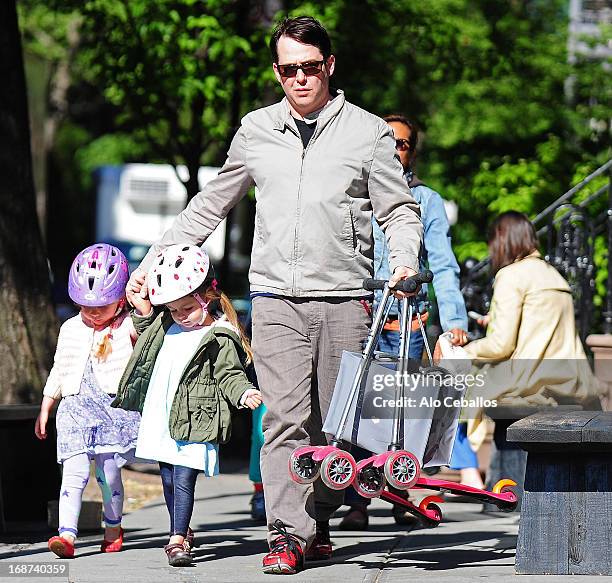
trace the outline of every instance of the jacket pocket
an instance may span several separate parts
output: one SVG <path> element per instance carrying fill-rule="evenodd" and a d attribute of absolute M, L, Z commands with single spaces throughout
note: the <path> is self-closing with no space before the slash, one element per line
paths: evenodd
<path fill-rule="evenodd" d="M 358 241 L 357 228 L 355 222 L 355 218 L 350 204 L 347 204 L 345 208 L 345 219 L 343 231 L 343 239 L 348 249 L 352 256 L 356 255 L 359 245 Z"/>
<path fill-rule="evenodd" d="M 189 432 L 189 441 L 200 442 L 217 440 L 219 421 L 218 403 L 216 397 L 189 397 L 188 402 Z"/>

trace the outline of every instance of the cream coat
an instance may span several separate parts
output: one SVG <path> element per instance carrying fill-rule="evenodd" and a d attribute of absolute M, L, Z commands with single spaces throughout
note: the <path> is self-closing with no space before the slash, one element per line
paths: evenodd
<path fill-rule="evenodd" d="M 495 277 L 489 324 L 486 337 L 468 344 L 465 349 L 479 369 L 485 386 L 471 388 L 470 398 L 481 396 L 485 399 L 497 399 L 498 405 L 523 406 L 527 405 L 548 406 L 570 403 L 583 403 L 603 393 L 603 388 L 592 372 L 576 330 L 572 297 L 569 285 L 556 269 L 541 259 L 537 251 L 529 256 L 501 269 Z M 478 434 L 483 428 L 481 407 L 468 411 L 470 440 L 477 444 L 484 437 Z"/>
<path fill-rule="evenodd" d="M 112 351 L 103 363 L 93 356 L 104 337 L 109 331 L 109 327 L 97 332 L 82 321 L 80 314 L 66 321 L 60 329 L 53 366 L 48 378 L 43 392 L 45 396 L 57 399 L 70 395 L 78 394 L 88 358 L 91 354 L 94 373 L 101 389 L 108 394 L 116 394 L 119 382 L 132 353 L 132 337 L 136 338 L 131 318 L 125 313 L 121 318 L 117 327 L 112 330 Z"/>

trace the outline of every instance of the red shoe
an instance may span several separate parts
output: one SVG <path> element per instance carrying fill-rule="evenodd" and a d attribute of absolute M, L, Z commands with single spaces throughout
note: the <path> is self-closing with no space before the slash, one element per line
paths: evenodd
<path fill-rule="evenodd" d="M 74 558 L 75 549 L 74 544 L 67 539 L 60 536 L 54 536 L 48 540 L 48 546 L 49 550 L 61 558 Z"/>
<path fill-rule="evenodd" d="M 101 552 L 108 553 L 117 552 L 121 551 L 123 543 L 123 538 L 124 532 L 122 528 L 120 528 L 120 533 L 118 538 L 113 541 L 109 541 L 104 539 L 101 545 Z"/>
<path fill-rule="evenodd" d="M 329 521 L 317 521 L 316 526 L 316 533 L 314 539 L 306 552 L 306 561 L 318 561 L 329 560 L 332 555 L 332 544 L 330 539 L 329 526 Z"/>
<path fill-rule="evenodd" d="M 285 525 L 282 521 L 278 520 L 274 523 L 273 527 L 279 534 L 273 542 L 269 553 L 263 559 L 263 572 L 269 574 L 295 574 L 304 569 L 304 557 L 302 549 L 296 537 L 287 533 Z"/>

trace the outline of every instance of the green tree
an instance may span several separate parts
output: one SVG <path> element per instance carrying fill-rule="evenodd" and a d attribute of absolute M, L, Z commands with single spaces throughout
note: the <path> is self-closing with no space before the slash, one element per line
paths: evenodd
<path fill-rule="evenodd" d="M 610 98 L 612 80 L 601 60 L 580 56 L 571 66 L 567 60 L 567 0 L 528 0 L 524 2 L 491 2 L 487 0 L 432 0 L 424 3 L 407 0 L 311 0 L 307 2 L 287 0 L 289 14 L 314 14 L 331 30 L 336 57 L 336 83 L 351 101 L 379 115 L 401 111 L 417 122 L 422 131 L 422 146 L 417 167 L 420 177 L 447 198 L 457 200 L 460 210 L 459 223 L 454 229 L 454 240 L 460 258 L 477 250 L 480 256 L 486 253 L 484 225 L 498 212 L 514 207 L 533 215 L 568 188 L 580 163 L 593 159 L 610 148 Z M 568 103 L 563 85 L 572 74 L 575 80 L 576 103 Z M 589 41 L 606 46 L 606 36 Z"/>
<path fill-rule="evenodd" d="M 189 176 L 185 183 L 189 199 L 198 192 L 197 170 L 204 161 L 221 162 L 228 141 L 244 110 L 246 100 L 251 104 L 257 102 L 264 72 L 261 51 L 264 46 L 264 30 L 259 12 L 261 2 L 249 0 L 166 0 L 148 1 L 91 0 L 73 5 L 81 14 L 80 45 L 77 64 L 82 80 L 101 92 L 115 110 L 114 130 L 147 147 L 153 160 L 187 167 Z"/>

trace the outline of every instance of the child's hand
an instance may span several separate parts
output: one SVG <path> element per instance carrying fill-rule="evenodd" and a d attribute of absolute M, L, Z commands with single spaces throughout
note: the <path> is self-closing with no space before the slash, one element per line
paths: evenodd
<path fill-rule="evenodd" d="M 50 413 L 56 402 L 54 398 L 45 395 L 42 400 L 40 412 L 35 423 L 35 434 L 38 439 L 43 440 L 47 438 L 47 425 Z"/>
<path fill-rule="evenodd" d="M 152 305 L 148 297 L 148 295 L 143 298 L 140 292 L 136 292 L 128 285 L 126 289 L 126 297 L 128 301 L 140 314 L 144 316 L 148 315 L 151 311 Z"/>
<path fill-rule="evenodd" d="M 241 404 L 242 405 L 251 409 L 252 410 L 256 409 L 262 403 L 262 399 L 261 392 L 256 389 L 247 389 L 243 394 L 240 400 Z"/>
<path fill-rule="evenodd" d="M 48 420 L 49 415 L 49 411 L 42 408 L 35 422 L 35 434 L 38 439 L 43 440 L 47 438 L 47 432 L 46 428 Z"/>

